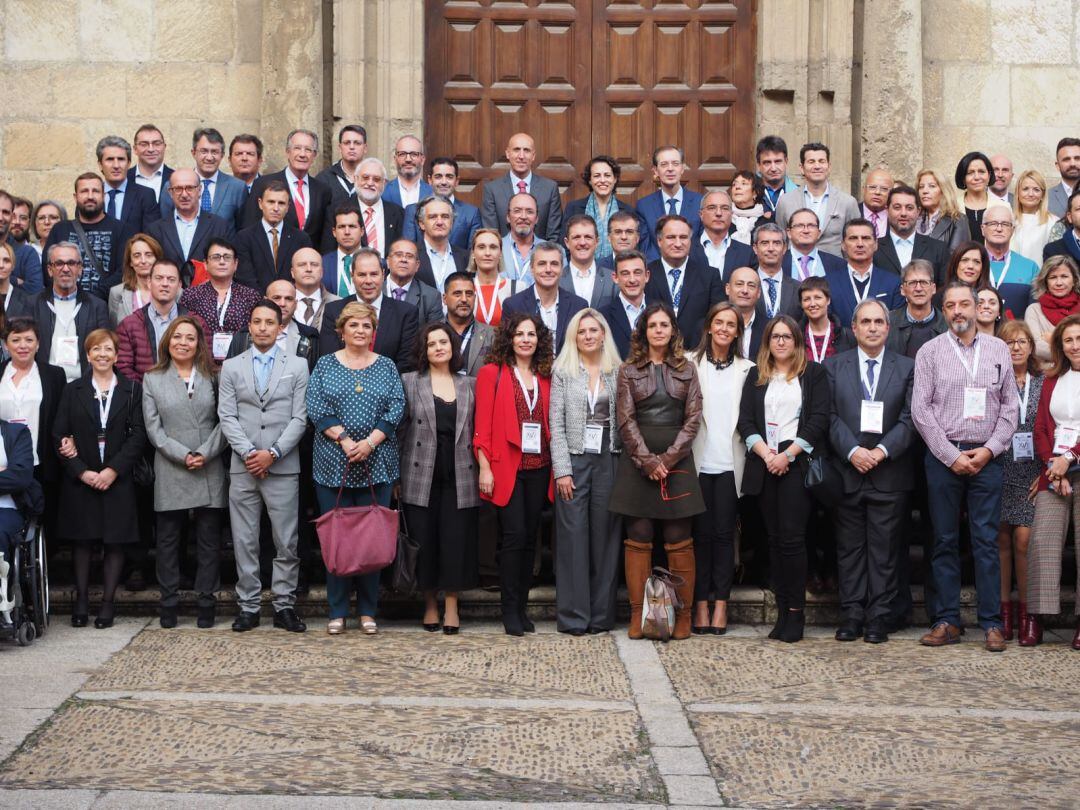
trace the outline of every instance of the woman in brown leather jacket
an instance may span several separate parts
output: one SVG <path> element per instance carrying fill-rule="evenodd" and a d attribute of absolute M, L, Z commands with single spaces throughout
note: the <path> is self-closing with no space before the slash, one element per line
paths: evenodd
<path fill-rule="evenodd" d="M 618 429 L 625 448 L 620 458 L 610 509 L 626 517 L 625 568 L 631 610 L 629 638 L 642 638 L 641 622 L 645 583 L 650 574 L 655 523 L 659 522 L 670 571 L 685 580 L 677 589 L 680 602 L 672 638 L 688 639 L 695 572 L 691 518 L 705 510 L 690 448 L 701 423 L 702 397 L 695 367 L 686 358 L 674 311 L 664 302 L 649 305 L 639 319 L 631 337 L 630 356 L 618 371 L 616 398 Z"/>

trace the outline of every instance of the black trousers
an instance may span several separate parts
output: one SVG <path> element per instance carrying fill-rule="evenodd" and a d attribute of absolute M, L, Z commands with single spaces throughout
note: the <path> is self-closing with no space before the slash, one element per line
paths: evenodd
<path fill-rule="evenodd" d="M 507 615 L 523 613 L 527 604 L 531 583 L 537 536 L 542 508 L 546 502 L 551 473 L 549 466 L 539 469 L 518 472 L 513 492 L 507 504 L 498 510 L 501 533 L 501 545 L 499 551 L 499 560 L 502 612 Z"/>
<path fill-rule="evenodd" d="M 420 553 L 418 561 L 418 581 L 421 591 L 440 590 L 455 592 L 475 587 L 478 581 L 477 507 L 458 509 L 455 483 L 435 481 L 432 486 L 427 507 L 403 504 L 407 526 L 412 537 L 420 543 Z"/>
<path fill-rule="evenodd" d="M 194 586 L 200 607 L 211 607 L 215 605 L 216 593 L 220 586 L 221 533 L 224 509 L 203 507 L 192 510 L 197 566 Z M 157 540 L 156 569 L 160 592 L 160 605 L 166 608 L 176 608 L 179 601 L 180 559 L 180 549 L 183 530 L 188 519 L 188 510 L 156 512 Z"/>
<path fill-rule="evenodd" d="M 844 619 L 877 627 L 884 627 L 897 596 L 900 547 L 908 500 L 907 492 L 881 492 L 865 481 L 858 492 L 847 494 L 836 511 L 839 590 Z"/>
<path fill-rule="evenodd" d="M 758 501 L 767 532 L 773 584 L 778 603 L 788 609 L 804 609 L 807 573 L 806 525 L 813 508 L 812 496 L 804 487 L 802 467 L 794 463 L 785 475 L 779 477 L 767 472 Z"/>
<path fill-rule="evenodd" d="M 699 481 L 706 507 L 705 512 L 694 518 L 695 586 L 694 601 L 704 601 L 712 599 L 725 601 L 729 599 L 734 577 L 735 556 L 734 551 L 734 542 L 739 503 L 736 490 L 734 472 L 729 471 L 721 474 L 699 473 Z"/>

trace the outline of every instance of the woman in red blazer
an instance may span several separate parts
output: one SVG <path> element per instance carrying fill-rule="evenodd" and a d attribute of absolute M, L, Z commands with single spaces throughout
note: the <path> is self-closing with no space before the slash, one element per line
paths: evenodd
<path fill-rule="evenodd" d="M 1051 366 L 1043 383 L 1035 422 L 1033 441 L 1035 454 L 1046 466 L 1037 483 L 1034 520 L 1028 550 L 1028 613 L 1019 634 L 1019 646 L 1036 646 L 1042 639 L 1041 615 L 1056 615 L 1061 611 L 1060 588 L 1062 569 L 1062 554 L 1070 522 L 1080 520 L 1080 470 L 1076 467 L 1080 453 L 1080 315 L 1070 315 L 1059 322 L 1050 338 Z M 1080 650 L 1080 621 L 1071 644 L 1073 649 Z M 1077 563 L 1080 570 L 1080 554 Z"/>
<path fill-rule="evenodd" d="M 538 314 L 516 313 L 505 315 L 496 331 L 487 362 L 477 373 L 474 449 L 478 460 L 480 497 L 497 506 L 502 536 L 499 553 L 502 620 L 506 634 L 520 636 L 535 629 L 526 614 L 540 513 L 545 501 L 554 499 L 548 418 L 551 370 L 554 357 L 553 336 Z"/>

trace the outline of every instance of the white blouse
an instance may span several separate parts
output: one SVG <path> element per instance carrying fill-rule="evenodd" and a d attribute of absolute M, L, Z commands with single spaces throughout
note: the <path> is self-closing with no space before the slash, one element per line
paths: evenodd
<path fill-rule="evenodd" d="M 786 381 L 784 374 L 775 374 L 768 384 L 764 401 L 766 423 L 778 425 L 777 438 L 777 445 L 790 441 L 794 441 L 797 436 L 798 426 L 802 403 L 801 384 L 798 376 Z"/>
<path fill-rule="evenodd" d="M 32 364 L 27 374 L 23 377 L 18 386 L 14 384 L 13 380 L 16 369 L 13 362 L 8 364 L 0 381 L 0 419 L 11 422 L 26 425 L 30 431 L 33 445 L 34 463 L 36 467 L 40 462 L 38 456 L 38 443 L 40 408 L 43 396 L 41 380 L 36 363 Z"/>
<path fill-rule="evenodd" d="M 703 376 L 708 374 L 708 380 L 701 379 L 703 395 L 703 418 L 700 430 L 704 432 L 704 441 L 700 455 L 695 454 L 699 472 L 709 474 L 720 474 L 734 470 L 734 451 L 732 439 L 738 418 L 742 389 L 746 376 L 745 372 L 734 363 L 723 370 L 717 370 L 714 365 L 706 361 L 698 366 Z"/>
<path fill-rule="evenodd" d="M 1017 223 L 1010 244 L 1010 249 L 1030 259 L 1041 267 L 1043 260 L 1043 248 L 1050 241 L 1051 231 L 1057 222 L 1056 218 L 1051 215 L 1046 223 L 1038 224 L 1038 214 L 1022 214 Z"/>
<path fill-rule="evenodd" d="M 1050 414 L 1058 428 L 1080 429 L 1080 372 L 1071 369 L 1058 379 L 1051 397 L 1050 406 Z"/>

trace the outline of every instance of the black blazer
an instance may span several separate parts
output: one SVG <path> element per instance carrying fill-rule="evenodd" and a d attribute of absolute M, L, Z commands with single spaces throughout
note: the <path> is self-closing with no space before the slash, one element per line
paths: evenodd
<path fill-rule="evenodd" d="M 1043 253 L 1043 261 L 1055 256 L 1060 255 L 1070 256 L 1076 261 L 1080 262 L 1080 252 L 1077 247 L 1075 240 L 1071 238 L 1067 234 L 1060 239 L 1049 242 L 1044 246 Z"/>
<path fill-rule="evenodd" d="M 802 407 L 796 435 L 813 447 L 816 455 L 828 454 L 827 445 L 831 408 L 828 374 L 822 365 L 810 362 L 799 379 L 802 393 Z M 766 437 L 765 398 L 768 385 L 757 386 L 758 367 L 749 369 L 743 390 L 737 427 L 739 434 L 745 438 L 755 434 Z M 762 458 L 748 449 L 742 484 L 743 494 L 757 495 L 761 492 L 765 478 L 769 474 Z M 803 477 L 809 464 L 807 453 L 799 453 L 796 458 L 795 466 L 788 474 Z"/>
<path fill-rule="evenodd" d="M 950 256 L 947 244 L 922 234 L 915 234 L 913 244 L 912 259 L 924 259 L 931 262 L 934 268 L 934 278 L 938 288 L 943 287 Z M 885 237 L 880 238 L 874 257 L 874 264 L 901 276 L 903 270 L 890 234 L 887 233 Z"/>
<path fill-rule="evenodd" d="M 576 313 L 589 306 L 588 302 L 576 295 L 561 288 L 558 295 L 555 352 L 561 351 L 569 322 Z M 503 313 L 523 312 L 532 314 L 537 312 L 537 300 L 532 285 L 527 288 L 507 298 L 502 305 Z"/>
<path fill-rule="evenodd" d="M 419 265 L 416 277 L 431 287 L 438 289 L 432 267 L 422 235 L 417 242 Z M 452 256 L 457 272 L 466 272 L 469 260 L 469 251 L 456 247 L 451 246 Z"/>
<path fill-rule="evenodd" d="M 764 330 L 768 322 L 766 318 L 755 313 L 755 317 L 750 329 L 750 339 L 746 359 L 756 363 L 757 356 L 761 346 Z"/>
<path fill-rule="evenodd" d="M 621 299 L 617 292 L 615 297 L 599 310 L 607 322 L 609 327 L 610 333 L 620 357 L 625 361 L 629 355 L 632 330 Z"/>
<path fill-rule="evenodd" d="M 346 178 L 338 160 L 318 174 L 317 179 L 323 182 L 329 190 L 331 195 L 327 217 L 331 220 L 330 224 L 332 228 L 333 211 L 339 206 L 349 203 L 356 205 L 357 201 L 354 183 Z M 343 181 L 348 188 L 342 185 Z"/>
<path fill-rule="evenodd" d="M 42 387 L 42 398 L 39 408 L 39 430 L 36 450 L 39 459 L 40 481 L 49 482 L 57 480 L 60 470 L 59 459 L 53 448 L 52 441 L 52 427 L 66 383 L 66 375 L 61 368 L 36 360 L 37 367 Z M 9 359 L 0 364 L 0 379 L 12 361 Z"/>
<path fill-rule="evenodd" d="M 190 285 L 195 274 L 191 261 L 205 261 L 209 242 L 213 238 L 222 238 L 232 241 L 236 238 L 232 222 L 216 215 L 203 212 L 199 214 L 197 226 L 190 247 L 189 254 L 185 258 L 178 234 L 174 217 L 164 217 L 153 223 L 147 228 L 147 233 L 155 238 L 162 246 L 165 256 L 175 262 L 180 269 L 185 287 Z"/>
<path fill-rule="evenodd" d="M 129 176 L 119 220 L 129 226 L 133 233 L 145 232 L 148 226 L 162 218 L 162 212 L 152 190 L 137 183 Z M 106 185 L 104 203 L 107 208 L 109 187 Z M 163 187 L 168 182 L 163 179 Z"/>
<path fill-rule="evenodd" d="M 7 467 L 0 472 L 0 494 L 11 495 L 24 518 L 42 513 L 44 505 L 43 492 L 39 481 L 35 479 L 35 470 L 33 462 L 33 447 L 31 434 L 26 426 L 10 422 L 0 421 L 0 439 L 3 443 L 7 461 Z"/>
<path fill-rule="evenodd" d="M 389 246 L 401 236 L 404 222 L 404 208 L 384 199 L 382 203 L 383 209 L 383 232 L 380 236 L 379 249 L 384 258 L 389 252 Z M 361 213 L 361 246 L 368 247 L 368 243 L 366 231 L 363 226 L 363 214 Z M 336 241 L 332 240 L 327 250 L 337 250 Z M 363 208 L 363 203 L 360 203 L 361 212 Z"/>
<path fill-rule="evenodd" d="M 16 317 L 34 317 L 35 301 L 36 295 L 26 292 L 20 285 L 11 284 L 11 295 L 10 299 L 4 308 L 4 317 L 8 321 Z"/>
<path fill-rule="evenodd" d="M 235 242 L 238 255 L 238 266 L 235 278 L 237 282 L 261 292 L 273 281 L 281 279 L 291 281 L 291 262 L 294 255 L 300 248 L 313 247 L 311 239 L 307 233 L 282 221 L 279 227 L 279 245 L 276 265 L 273 260 L 273 254 L 261 221 L 252 226 L 241 229 L 236 235 Z"/>
<path fill-rule="evenodd" d="M 886 350 L 882 352 L 875 399 L 884 405 L 883 434 L 860 433 L 861 407 L 863 396 L 857 348 L 827 358 L 824 365 L 828 374 L 831 396 L 831 411 L 829 437 L 833 457 L 842 474 L 846 493 L 857 492 L 866 480 L 881 492 L 896 492 L 912 490 L 914 481 L 913 454 L 909 452 L 915 435 L 910 410 L 914 376 L 914 361 L 902 355 Z M 846 458 L 856 446 L 870 449 L 882 444 L 888 451 L 887 459 L 865 475 L 859 473 Z"/>
<path fill-rule="evenodd" d="M 779 274 L 780 282 L 779 299 L 779 314 L 786 315 L 797 321 L 803 316 L 799 296 L 799 282 L 792 278 L 790 274 L 782 270 Z M 758 301 L 756 307 L 759 320 L 763 318 L 767 321 L 765 302 L 768 295 L 768 289 L 766 284 L 762 282 Z"/>
<path fill-rule="evenodd" d="M 705 316 L 710 306 L 725 299 L 722 277 L 709 265 L 696 262 L 691 257 L 684 268 L 685 273 L 681 291 L 681 305 L 676 319 L 686 347 L 695 347 L 700 340 Z M 650 278 L 645 289 L 645 297 L 650 303 L 660 301 L 673 305 L 663 262 L 659 259 L 649 264 Z"/>
<path fill-rule="evenodd" d="M 173 168 L 163 164 L 162 169 L 162 179 L 161 188 L 163 193 L 169 183 Z M 137 184 L 136 179 L 136 166 L 132 165 L 128 170 L 127 177 L 129 184 Z M 158 205 L 160 206 L 161 199 L 155 198 Z M 147 188 L 151 195 L 154 195 L 153 191 Z M 159 215 L 162 212 L 159 206 Z"/>
<path fill-rule="evenodd" d="M 107 305 L 104 301 L 83 291 L 78 291 L 76 302 L 81 305 L 75 317 L 75 323 L 81 372 L 84 376 L 89 370 L 89 365 L 82 347 L 85 339 L 93 329 L 110 327 Z M 56 316 L 49 306 L 53 296 L 52 289 L 45 289 L 34 298 L 34 317 L 37 323 L 39 332 L 39 347 L 35 360 L 40 364 L 48 364 L 55 327 Z"/>
<path fill-rule="evenodd" d="M 305 213 L 305 223 L 302 230 L 307 233 L 313 245 L 322 253 L 335 249 L 335 243 L 330 232 L 332 225 L 330 209 L 332 197 L 330 188 L 316 176 L 309 174 L 309 198 Z M 244 229 L 256 225 L 263 216 L 258 205 L 264 186 L 272 180 L 278 180 L 288 185 L 284 168 L 280 171 L 261 176 L 254 181 L 243 211 L 242 221 Z M 289 204 L 284 222 L 295 228 L 299 228 L 295 204 Z M 290 188 L 290 200 L 295 189 Z"/>
<path fill-rule="evenodd" d="M 740 267 L 746 267 L 757 268 L 758 262 L 756 255 L 750 246 L 736 240 L 732 239 L 726 252 L 722 269 L 717 267 L 725 281 L 729 278 L 732 271 Z M 700 229 L 692 238 L 690 256 L 690 261 L 709 266 L 708 257 L 700 240 L 702 231 Z"/>
<path fill-rule="evenodd" d="M 384 295 L 382 299 L 373 350 L 378 354 L 384 355 L 395 361 L 401 374 L 415 369 L 415 342 L 419 329 L 419 311 L 411 304 L 397 301 Z M 358 296 L 340 299 L 326 304 L 319 336 L 319 348 L 322 356 L 342 349 L 343 344 L 335 328 L 335 322 L 347 303 L 359 300 Z"/>

